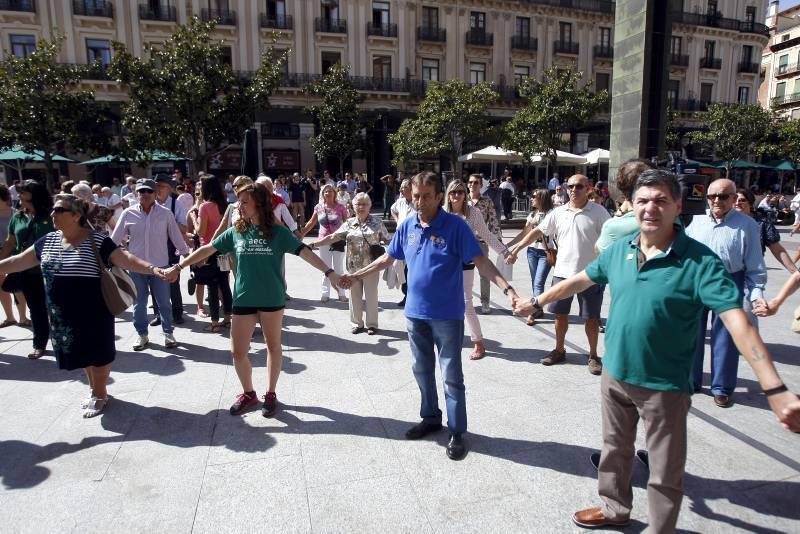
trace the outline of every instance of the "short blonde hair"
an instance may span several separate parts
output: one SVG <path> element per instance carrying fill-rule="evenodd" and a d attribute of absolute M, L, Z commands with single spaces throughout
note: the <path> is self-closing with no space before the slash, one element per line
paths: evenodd
<path fill-rule="evenodd" d="M 371 204 L 371 199 L 367 193 L 363 192 L 359 192 L 353 197 L 352 202 L 353 208 L 358 204 L 365 204 L 371 207 L 372 203 Z"/>

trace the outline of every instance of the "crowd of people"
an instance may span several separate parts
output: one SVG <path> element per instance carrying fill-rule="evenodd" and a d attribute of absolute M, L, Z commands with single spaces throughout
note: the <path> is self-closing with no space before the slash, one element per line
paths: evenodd
<path fill-rule="evenodd" d="M 165 348 L 178 346 L 174 326 L 184 323 L 181 276 L 196 297 L 198 317 L 208 317 L 207 333 L 230 329 L 232 361 L 242 388 L 228 410 L 236 416 L 260 404 L 265 418 L 278 411 L 277 386 L 281 370 L 281 332 L 287 299 L 284 254 L 295 254 L 321 273 L 319 305 L 330 302 L 332 290 L 348 304 L 352 334 L 379 335 L 378 287 L 382 270 L 389 286 L 401 289 L 414 375 L 420 391 L 420 422 L 407 430 L 407 439 L 420 439 L 443 428 L 435 377 L 437 358 L 442 374 L 449 435 L 445 454 L 456 461 L 466 455 L 467 408 L 461 356 L 465 325 L 474 346 L 469 358 L 480 361 L 487 353 L 473 297 L 476 271 L 480 279 L 480 312 L 491 313 L 489 283 L 501 288 L 512 311 L 532 326 L 548 312 L 554 316 L 555 347 L 540 360 L 546 366 L 564 362 L 572 299 L 576 294 L 587 339 L 589 372 L 600 377 L 604 443 L 597 462 L 602 505 L 577 512 L 572 519 L 582 527 L 627 525 L 631 511 L 630 477 L 637 420 L 645 421 L 650 472 L 648 495 L 651 527 L 658 531 L 674 529 L 680 507 L 687 438 L 686 419 L 692 394 L 702 390 L 706 331 L 711 314 L 711 392 L 717 407 L 731 407 L 740 353 L 752 367 L 778 420 L 789 430 L 800 431 L 800 401 L 783 383 L 758 332 L 756 317 L 771 316 L 800 285 L 797 264 L 781 244 L 773 219 L 758 209 L 752 194 L 726 179 L 713 180 L 708 189 L 708 211 L 684 227 L 681 221 L 681 191 L 676 176 L 638 159 L 621 164 L 615 182 L 623 199 L 610 203 L 606 185 L 577 174 L 532 193 L 532 209 L 518 235 L 504 244 L 499 220 L 507 216 L 507 194 L 493 195 L 479 173 L 444 184 L 438 175 L 424 171 L 410 178 L 383 177 L 383 218 L 372 212 L 371 187 L 364 176 L 346 174 L 337 184 L 327 171 L 318 179 L 310 172 L 272 181 L 268 176 L 219 178 L 201 173 L 195 182 L 177 173 L 137 179 L 128 176 L 97 192 L 90 184 L 65 182 L 54 197 L 35 179 L 18 184 L 19 209 L 13 209 L 8 189 L 0 185 L 0 227 L 8 231 L 0 253 L 4 326 L 30 321 L 33 331 L 32 360 L 44 356 L 49 338 L 59 368 L 85 370 L 90 390 L 81 407 L 84 418 L 100 416 L 110 399 L 106 388 L 115 356 L 114 320 L 101 291 L 102 270 L 114 265 L 128 271 L 136 290 L 132 321 L 137 334 L 134 351 L 150 348 L 149 326 L 161 328 Z M 257 393 L 248 352 L 257 324 L 266 340 L 267 386 L 262 397 Z M 764 296 L 767 275 L 763 256 L 767 248 L 792 275 L 771 301 Z M 532 298 L 523 300 L 503 273 L 524 252 L 528 261 Z M 597 350 L 606 285 L 612 295 L 602 356 Z M 386 229 L 386 216 L 397 222 L 394 236 Z M 316 228 L 318 236 L 307 244 L 302 240 Z M 498 257 L 497 264 L 489 260 L 490 248 Z M 16 301 L 19 319 L 14 319 L 12 301 Z M 552 271 L 552 287 L 544 288 Z"/>

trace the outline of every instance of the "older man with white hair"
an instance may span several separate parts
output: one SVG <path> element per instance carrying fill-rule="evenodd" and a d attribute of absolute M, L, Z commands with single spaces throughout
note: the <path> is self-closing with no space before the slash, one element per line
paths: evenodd
<path fill-rule="evenodd" d="M 108 235 L 113 229 L 116 221 L 114 210 L 96 203 L 91 187 L 83 183 L 78 183 L 71 188 L 71 193 L 85 201 L 88 205 L 87 220 L 96 231 Z"/>

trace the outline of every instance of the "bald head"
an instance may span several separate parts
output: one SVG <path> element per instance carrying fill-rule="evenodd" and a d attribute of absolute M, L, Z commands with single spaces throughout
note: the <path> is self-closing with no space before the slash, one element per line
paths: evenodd
<path fill-rule="evenodd" d="M 720 178 L 711 182 L 709 186 L 709 193 L 730 193 L 732 194 L 736 192 L 736 184 L 732 180 L 725 178 Z"/>
<path fill-rule="evenodd" d="M 733 209 L 736 195 L 736 186 L 734 182 L 726 178 L 722 178 L 713 181 L 709 186 L 707 196 L 708 205 L 712 214 L 715 219 L 720 220 L 729 212 Z"/>
<path fill-rule="evenodd" d="M 576 174 L 569 177 L 566 184 L 570 203 L 574 208 L 583 208 L 589 200 L 588 179 L 585 175 L 580 174 Z"/>

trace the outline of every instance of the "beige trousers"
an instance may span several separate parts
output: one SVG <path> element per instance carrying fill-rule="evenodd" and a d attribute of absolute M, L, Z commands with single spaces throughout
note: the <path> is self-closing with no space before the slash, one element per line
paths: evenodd
<path fill-rule="evenodd" d="M 360 280 L 354 280 L 350 290 L 349 306 L 350 314 L 350 320 L 353 327 L 378 327 L 378 282 L 380 276 L 378 272 L 374 272 Z M 366 322 L 362 319 L 366 311 Z"/>
<path fill-rule="evenodd" d="M 674 532 L 683 496 L 683 479 L 687 449 L 687 416 L 692 400 L 688 393 L 673 391 L 660 391 L 638 387 L 615 379 L 604 370 L 601 381 L 602 425 L 603 445 L 598 473 L 599 494 L 603 502 L 602 510 L 606 517 L 616 520 L 627 519 L 630 515 L 633 500 L 631 480 L 635 449 L 635 441 L 638 419 L 642 419 L 646 434 L 650 474 L 647 487 L 649 522 L 649 532 Z"/>

